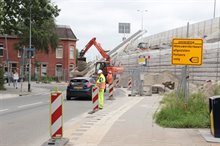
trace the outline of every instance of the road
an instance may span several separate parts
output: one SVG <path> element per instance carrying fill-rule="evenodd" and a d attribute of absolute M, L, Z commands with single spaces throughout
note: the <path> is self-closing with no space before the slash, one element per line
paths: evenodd
<path fill-rule="evenodd" d="M 0 146 L 38 146 L 42 144 L 50 138 L 49 131 L 49 107 L 50 93 L 39 93 L 38 95 L 26 96 L 22 96 L 15 98 L 4 99 L 0 101 Z M 74 100 L 68 101 L 64 100 L 64 133 L 65 131 L 65 123 L 67 123 L 73 119 L 78 117 L 83 114 L 91 110 L 93 106 L 90 100 Z M 115 89 L 115 97 L 120 98 L 118 97 L 123 97 L 125 93 L 121 90 Z M 52 90 L 54 86 L 50 85 L 39 85 L 43 88 Z M 58 87 L 63 93 L 65 98 L 65 92 L 66 86 L 63 85 Z M 106 99 L 108 97 L 108 93 L 106 91 L 105 95 Z M 105 103 L 108 104 L 108 101 Z"/>
<path fill-rule="evenodd" d="M 1 110 L 0 111 L 0 146 L 35 146 L 40 145 L 44 142 L 49 139 L 49 97 L 49 93 L 45 93 L 40 95 L 24 96 L 16 98 L 6 99 L 0 101 Z M 92 107 L 91 101 L 87 100 L 76 100 L 68 101 L 64 100 L 64 123 L 84 113 L 89 111 Z M 64 87 L 60 89 L 66 89 Z M 46 87 L 49 88 L 51 87 Z"/>

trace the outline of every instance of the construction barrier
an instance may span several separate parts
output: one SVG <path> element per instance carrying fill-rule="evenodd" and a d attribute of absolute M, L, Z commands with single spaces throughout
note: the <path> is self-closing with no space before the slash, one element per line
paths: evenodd
<path fill-rule="evenodd" d="M 114 85 L 113 84 L 109 84 L 109 100 L 113 100 L 114 99 L 113 94 L 113 89 Z"/>
<path fill-rule="evenodd" d="M 129 77 L 128 84 L 128 89 L 129 91 L 132 87 L 132 81 L 131 77 Z"/>
<path fill-rule="evenodd" d="M 119 87 L 119 78 L 116 78 L 116 85 L 114 86 Z"/>
<path fill-rule="evenodd" d="M 99 90 L 98 87 L 93 87 L 92 90 L 92 97 L 93 107 L 93 111 L 94 111 L 98 110 L 99 106 L 98 98 L 98 94 Z"/>
<path fill-rule="evenodd" d="M 63 113 L 62 115 L 63 109 L 63 99 L 62 92 L 58 91 L 54 91 L 51 93 L 50 104 L 50 135 L 52 139 L 59 139 L 63 137 Z"/>

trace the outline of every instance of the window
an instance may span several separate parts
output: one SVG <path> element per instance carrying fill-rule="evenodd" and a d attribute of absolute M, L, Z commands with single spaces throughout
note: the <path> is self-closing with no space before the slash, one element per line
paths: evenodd
<path fill-rule="evenodd" d="M 70 48 L 69 57 L 70 59 L 74 59 L 74 48 L 72 47 Z"/>
<path fill-rule="evenodd" d="M 70 64 L 69 67 L 69 77 L 73 77 L 73 74 L 71 73 L 74 69 L 74 64 Z"/>
<path fill-rule="evenodd" d="M 40 64 L 36 65 L 35 66 L 35 78 L 38 82 L 40 78 L 40 72 L 41 68 L 40 70 Z"/>
<path fill-rule="evenodd" d="M 19 58 L 22 57 L 23 51 L 24 50 L 20 49 L 18 51 L 18 56 Z"/>
<path fill-rule="evenodd" d="M 47 76 L 47 64 L 42 64 L 41 67 L 41 76 Z"/>
<path fill-rule="evenodd" d="M 63 74 L 62 64 L 56 64 L 56 70 L 55 74 L 58 80 L 58 81 L 62 80 Z"/>
<path fill-rule="evenodd" d="M 4 52 L 4 48 L 3 44 L 0 44 L 0 57 L 3 57 L 4 55 L 3 50 Z"/>
<path fill-rule="evenodd" d="M 18 69 L 17 66 L 18 66 L 17 63 L 12 63 L 11 68 L 12 66 L 12 71 L 14 71 Z"/>
<path fill-rule="evenodd" d="M 57 77 L 61 77 L 62 75 L 62 64 L 56 64 L 56 75 Z"/>
<path fill-rule="evenodd" d="M 63 45 L 62 47 L 61 45 L 57 47 L 56 50 L 56 58 L 63 58 Z"/>

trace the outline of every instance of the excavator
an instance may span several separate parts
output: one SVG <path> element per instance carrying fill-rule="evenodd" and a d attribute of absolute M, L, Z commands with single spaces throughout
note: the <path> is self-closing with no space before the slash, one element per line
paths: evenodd
<path fill-rule="evenodd" d="M 80 70 L 82 70 L 83 69 L 79 67 L 83 67 L 85 62 L 86 62 L 86 58 L 84 56 L 89 49 L 90 49 L 93 44 L 102 56 L 104 61 L 102 62 L 96 62 L 95 67 L 95 73 L 97 73 L 100 68 L 102 70 L 104 75 L 107 76 L 108 72 L 111 71 L 114 77 L 116 74 L 120 74 L 123 73 L 124 69 L 123 67 L 115 66 L 114 67 L 111 63 L 111 61 L 110 57 L 101 46 L 99 43 L 98 44 L 95 37 L 91 39 L 87 44 L 84 49 L 81 50 L 79 54 L 79 58 L 77 60 L 77 65 Z"/>

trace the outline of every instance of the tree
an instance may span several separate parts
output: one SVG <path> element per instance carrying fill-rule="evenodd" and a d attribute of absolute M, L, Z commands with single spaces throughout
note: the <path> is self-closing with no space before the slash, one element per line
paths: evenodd
<path fill-rule="evenodd" d="M 52 4 L 50 0 L 0 0 L 1 5 L 2 3 L 2 8 L 0 8 L 0 19 L 2 19 L 3 20 L 1 24 L 3 29 L 1 33 L 9 34 L 13 34 L 18 36 L 20 41 L 18 44 L 20 46 L 29 46 L 30 23 L 30 19 L 31 21 L 32 44 L 36 49 L 41 50 L 48 51 L 48 45 L 50 44 L 53 49 L 55 49 L 58 43 L 58 36 L 56 32 L 55 17 L 59 16 L 60 9 L 58 9 L 57 5 Z"/>
<path fill-rule="evenodd" d="M 0 26 L 2 26 L 3 22 L 3 6 L 2 8 L 3 4 L 3 0 L 0 0 Z M 2 31 L 2 27 L 0 27 L 0 33 Z"/>

